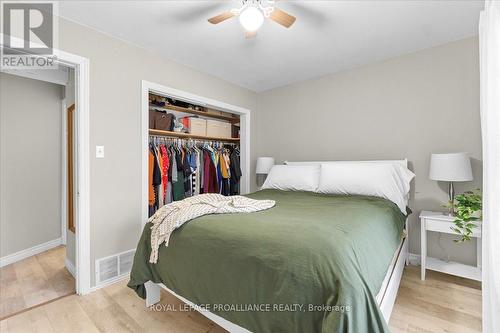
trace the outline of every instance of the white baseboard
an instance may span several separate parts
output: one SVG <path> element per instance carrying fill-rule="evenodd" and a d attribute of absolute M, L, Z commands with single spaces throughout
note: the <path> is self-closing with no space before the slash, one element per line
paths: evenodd
<path fill-rule="evenodd" d="M 63 239 L 59 238 L 32 247 L 0 258 L 0 268 L 5 266 L 46 251 L 61 245 Z"/>
<path fill-rule="evenodd" d="M 409 256 L 409 261 L 410 265 L 419 266 L 420 264 L 420 255 L 418 254 L 410 253 Z"/>
<path fill-rule="evenodd" d="M 73 263 L 67 258 L 65 258 L 65 266 L 66 268 L 75 279 L 76 279 L 76 269 Z"/>
<path fill-rule="evenodd" d="M 478 281 L 482 280 L 481 268 L 479 267 L 467 265 L 456 262 L 450 261 L 446 261 L 431 257 L 427 257 L 426 262 L 426 269 L 462 277 Z M 409 258 L 410 264 L 415 265 L 421 265 L 421 256 L 417 254 L 410 254 Z"/>
<path fill-rule="evenodd" d="M 129 278 L 130 277 L 130 273 L 127 273 L 110 279 L 93 287 L 91 287 L 90 292 L 94 292 L 95 291 L 113 284 L 124 280 Z"/>

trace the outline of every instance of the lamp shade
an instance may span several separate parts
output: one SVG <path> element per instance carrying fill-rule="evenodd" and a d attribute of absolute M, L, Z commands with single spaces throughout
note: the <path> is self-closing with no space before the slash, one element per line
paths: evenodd
<path fill-rule="evenodd" d="M 473 178 L 470 159 L 466 153 L 451 153 L 447 154 L 432 154 L 430 164 L 429 178 L 433 180 L 442 181 L 471 181 Z"/>
<path fill-rule="evenodd" d="M 257 159 L 256 174 L 268 174 L 270 170 L 274 165 L 275 161 L 274 162 L 274 158 L 270 157 L 260 157 Z"/>

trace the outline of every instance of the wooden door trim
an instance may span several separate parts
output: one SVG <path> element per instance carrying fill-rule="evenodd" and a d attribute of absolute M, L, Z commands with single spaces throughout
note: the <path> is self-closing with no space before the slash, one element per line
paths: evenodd
<path fill-rule="evenodd" d="M 74 120 L 75 104 L 73 104 L 67 108 L 66 122 L 67 128 L 66 144 L 67 154 L 66 158 L 67 174 L 67 180 L 66 178 L 67 186 L 66 200 L 67 204 L 67 229 L 76 234 L 74 208 L 74 148 L 73 150 L 74 142 Z"/>

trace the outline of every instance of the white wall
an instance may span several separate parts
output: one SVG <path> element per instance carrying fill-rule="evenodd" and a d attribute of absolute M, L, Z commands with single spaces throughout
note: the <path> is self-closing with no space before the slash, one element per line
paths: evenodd
<path fill-rule="evenodd" d="M 62 19 L 59 23 L 59 48 L 90 59 L 90 185 L 91 261 L 92 267 L 96 259 L 135 248 L 141 229 L 141 81 L 145 80 L 172 87 L 253 110 L 256 110 L 256 94 L 212 76 L 204 74 L 182 65 L 166 60 L 161 56 L 75 23 Z M 95 159 L 95 145 L 105 145 L 105 159 Z M 257 136 L 253 126 L 253 139 Z"/>
<path fill-rule="evenodd" d="M 61 237 L 61 109 L 62 87 L 56 84 L 0 73 L 0 156 L 0 182 L 1 186 L 0 203 L 0 258 L 8 255 Z"/>
<path fill-rule="evenodd" d="M 420 210 L 443 210 L 441 204 L 447 200 L 446 184 L 428 180 L 429 155 L 434 152 L 470 152 L 473 158 L 474 182 L 456 185 L 457 192 L 480 187 L 482 180 L 480 119 L 479 114 L 479 86 L 478 43 L 477 38 L 469 38 L 386 61 L 265 92 L 258 95 L 258 133 L 256 150 L 258 156 L 273 156 L 280 162 L 287 160 L 397 159 L 408 158 L 416 176 L 413 188 L 411 207 L 414 211 L 412 218 L 411 252 L 420 253 L 419 222 L 417 218 Z M 441 242 L 453 259 L 475 265 L 476 242 L 456 245 L 446 236 Z M 443 256 L 444 252 L 438 248 L 436 235 L 429 235 L 429 255 Z"/>

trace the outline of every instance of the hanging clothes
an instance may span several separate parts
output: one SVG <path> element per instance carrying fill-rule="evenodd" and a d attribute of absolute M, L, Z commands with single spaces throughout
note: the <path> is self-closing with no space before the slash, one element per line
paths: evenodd
<path fill-rule="evenodd" d="M 192 195 L 192 191 L 191 178 L 190 179 L 191 173 L 192 175 L 191 168 L 189 162 L 189 152 L 185 149 L 183 149 L 183 161 L 182 161 L 184 177 L 184 187 L 185 197 L 188 197 Z"/>
<path fill-rule="evenodd" d="M 234 145 L 223 146 L 219 143 L 177 139 L 173 140 L 154 136 L 150 141 L 148 159 L 148 199 L 150 216 L 163 205 L 189 197 L 205 193 L 217 193 L 225 195 L 232 195 L 239 194 L 239 181 L 241 177 L 241 171 L 239 167 L 239 148 Z"/>
<path fill-rule="evenodd" d="M 193 195 L 197 195 L 200 194 L 200 188 L 201 190 L 200 181 L 201 181 L 200 174 L 201 161 L 200 160 L 200 152 L 196 147 L 194 154 L 195 169 L 193 172 Z"/>
<path fill-rule="evenodd" d="M 211 157 L 209 152 L 205 151 L 204 153 L 205 158 L 204 175 L 204 193 L 217 193 L 219 192 L 217 176 L 217 172 L 212 158 Z"/>
<path fill-rule="evenodd" d="M 176 161 L 171 149 L 167 149 L 167 155 L 170 162 L 170 166 L 168 169 L 168 173 L 167 177 L 168 182 L 167 185 L 166 202 L 167 204 L 173 202 L 173 188 L 172 186 L 173 172 L 171 171 L 176 170 Z"/>
<path fill-rule="evenodd" d="M 221 179 L 221 194 L 226 195 L 230 195 L 230 183 L 229 185 L 230 172 L 228 168 L 229 166 L 229 162 L 226 158 L 225 154 L 225 150 L 224 152 L 220 154 L 219 161 L 220 161 Z"/>
<path fill-rule="evenodd" d="M 163 159 L 161 155 L 161 152 L 160 147 L 157 147 L 157 154 L 159 169 L 160 167 L 161 182 L 158 186 L 158 206 L 159 208 L 163 206 L 164 204 L 164 194 L 163 196 L 165 184 L 163 181 L 163 163 L 164 165 Z"/>
<path fill-rule="evenodd" d="M 216 193 L 221 193 L 222 189 L 222 177 L 220 161 L 220 154 L 217 152 L 215 156 L 216 156 L 216 160 L 215 164 L 217 176 L 218 192 Z"/>
<path fill-rule="evenodd" d="M 154 194 L 153 211 L 156 211 L 159 207 L 159 187 L 161 184 L 161 174 L 158 157 L 157 156 L 157 151 L 156 146 L 152 144 L 151 146 L 150 144 L 150 152 L 153 156 L 152 165 L 153 163 L 152 184 Z"/>
<path fill-rule="evenodd" d="M 173 201 L 181 200 L 185 198 L 184 172 L 183 159 L 183 151 L 180 149 L 174 149 L 175 156 L 177 168 L 175 171 L 176 176 L 173 182 Z"/>
<path fill-rule="evenodd" d="M 204 187 L 204 193 L 210 193 L 209 190 L 210 186 L 209 183 L 210 179 L 209 168 L 210 170 L 209 163 L 211 162 L 211 158 L 208 151 L 205 150 L 203 153 L 204 157 L 204 162 L 205 160 L 203 171 L 204 177 L 203 189 Z"/>
<path fill-rule="evenodd" d="M 162 194 L 164 198 L 166 198 L 168 179 L 168 174 L 170 163 L 169 159 L 165 145 L 161 145 L 160 147 L 162 159 L 162 182 L 164 185 L 163 192 Z"/>
<path fill-rule="evenodd" d="M 230 152 L 229 156 L 230 160 L 230 169 L 231 173 L 230 182 L 230 195 L 236 195 L 240 193 L 239 184 L 242 174 L 240 166 L 240 158 L 239 151 L 236 147 Z"/>
<path fill-rule="evenodd" d="M 153 215 L 155 210 L 154 211 L 155 194 L 154 196 L 153 180 L 154 158 L 154 156 L 151 151 L 149 151 L 148 160 L 148 193 L 149 213 L 149 217 Z"/>
<path fill-rule="evenodd" d="M 200 149 L 198 153 L 199 162 L 198 166 L 199 184 L 199 194 L 203 194 L 204 192 L 203 183 L 204 185 L 204 152 Z"/>

